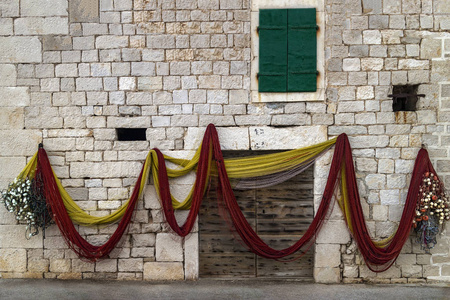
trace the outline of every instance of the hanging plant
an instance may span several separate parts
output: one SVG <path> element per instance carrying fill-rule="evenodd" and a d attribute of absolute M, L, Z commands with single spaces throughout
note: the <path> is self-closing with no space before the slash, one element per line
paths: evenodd
<path fill-rule="evenodd" d="M 444 225 L 444 221 L 450 220 L 450 215 L 449 210 L 450 206 L 450 202 L 445 194 L 443 185 L 438 176 L 427 171 L 423 176 L 419 191 L 419 200 L 417 203 L 416 216 L 413 222 L 417 236 L 417 242 L 420 243 L 424 250 L 428 250 L 432 248 L 436 245 L 436 236 L 440 231 L 439 227 Z"/>
<path fill-rule="evenodd" d="M 39 233 L 39 229 L 43 230 L 51 224 L 51 217 L 47 207 L 45 199 L 41 191 L 42 190 L 37 180 L 33 179 L 33 180 L 17 178 L 9 184 L 8 188 L 2 192 L 0 202 L 3 202 L 6 208 L 10 213 L 14 213 L 16 216 L 15 218 L 20 222 L 26 222 L 26 238 L 28 239 Z"/>

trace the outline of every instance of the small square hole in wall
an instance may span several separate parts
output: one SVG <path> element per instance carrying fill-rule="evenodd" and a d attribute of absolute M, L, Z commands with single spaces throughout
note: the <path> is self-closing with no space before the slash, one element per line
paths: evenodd
<path fill-rule="evenodd" d="M 400 85 L 396 86 L 393 86 L 393 93 L 388 96 L 393 98 L 393 112 L 400 111 L 416 111 L 416 104 L 419 96 L 425 96 L 423 95 L 417 95 L 418 85 Z"/>
<path fill-rule="evenodd" d="M 120 141 L 146 141 L 146 128 L 116 128 L 116 132 L 117 140 Z"/>

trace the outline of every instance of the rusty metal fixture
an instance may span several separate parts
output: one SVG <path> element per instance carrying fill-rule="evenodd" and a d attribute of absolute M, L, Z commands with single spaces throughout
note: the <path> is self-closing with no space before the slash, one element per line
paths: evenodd
<path fill-rule="evenodd" d="M 393 98 L 393 111 L 415 111 L 416 109 L 416 104 L 418 100 L 419 97 L 425 97 L 425 94 L 405 93 L 397 93 L 393 94 L 390 94 L 387 96 Z"/>

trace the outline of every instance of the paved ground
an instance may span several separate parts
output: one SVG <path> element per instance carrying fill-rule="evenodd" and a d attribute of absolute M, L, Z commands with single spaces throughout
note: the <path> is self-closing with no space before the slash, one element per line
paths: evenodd
<path fill-rule="evenodd" d="M 436 299 L 450 299 L 450 286 L 442 284 L 418 286 L 400 285 L 329 285 L 302 283 L 291 281 L 258 281 L 246 280 L 238 281 L 202 280 L 195 282 L 156 283 L 142 282 L 102 281 L 86 281 L 41 280 L 19 279 L 0 279 L 0 299 L 4 300 L 35 299 L 55 299 L 59 300 L 68 299 L 87 300 L 106 299 L 194 299 L 198 300 L 207 299 L 225 299 L 229 300 L 242 299 L 274 299 L 278 300 L 295 299 L 341 299 L 388 300 L 419 299 L 423 300 Z"/>

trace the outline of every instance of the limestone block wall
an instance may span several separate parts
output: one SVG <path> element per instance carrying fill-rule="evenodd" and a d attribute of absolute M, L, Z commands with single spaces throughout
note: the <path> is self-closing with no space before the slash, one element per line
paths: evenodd
<path fill-rule="evenodd" d="M 448 124 L 441 110 L 443 101 L 442 88 L 449 76 L 448 65 L 444 46 L 448 37 L 448 2 L 444 1 L 327 1 L 327 71 L 327 98 L 329 102 L 327 111 L 334 114 L 334 123 L 328 127 L 329 136 L 344 132 L 352 134 L 351 140 L 359 181 L 360 194 L 366 199 L 366 216 L 372 236 L 388 237 L 395 229 L 401 215 L 416 153 L 423 143 L 430 151 L 430 155 L 448 184 L 445 167 L 448 163 L 448 150 L 440 140 L 440 136 L 445 134 Z M 343 282 L 371 281 L 378 282 L 422 282 L 427 279 L 448 278 L 449 246 L 448 232 L 444 230 L 439 239 L 439 244 L 428 254 L 421 250 L 413 236 L 396 263 L 387 272 L 376 274 L 368 270 L 357 253 L 353 242 L 341 247 L 341 261 Z M 416 112 L 393 112 L 391 99 L 387 97 L 394 85 L 419 85 L 418 92 L 427 95 L 419 100 Z"/>
<path fill-rule="evenodd" d="M 350 136 L 366 218 L 373 237 L 384 238 L 394 231 L 399 221 L 416 153 L 422 144 L 426 144 L 436 168 L 450 186 L 449 119 L 450 87 L 449 70 L 450 45 L 449 1 L 413 0 L 328 0 L 324 1 L 286 0 L 276 6 L 295 7 L 316 7 L 322 16 L 324 40 L 318 50 L 324 59 L 324 100 L 302 101 L 260 102 L 255 94 L 252 61 L 255 56 L 252 41 L 258 8 L 276 7 L 269 0 L 2 0 L 0 5 L 0 185 L 3 189 L 20 171 L 42 141 L 63 184 L 81 207 L 93 215 L 105 215 L 116 209 L 128 198 L 148 149 L 156 147 L 173 156 L 189 157 L 198 146 L 206 125 L 213 123 L 218 126 L 222 147 L 229 150 L 289 149 L 316 143 L 344 132 Z M 195 230 L 186 240 L 176 237 L 167 228 L 153 187 L 150 183 L 126 235 L 108 259 L 92 264 L 81 261 L 67 248 L 56 226 L 27 241 L 24 227 L 0 206 L 0 275 L 4 278 L 30 277 L 43 278 L 101 278 L 131 280 L 192 280 L 198 277 L 198 235 Z M 352 282 L 415 283 L 433 280 L 450 280 L 450 234 L 444 230 L 435 249 L 428 254 L 419 248 L 412 235 L 399 259 L 389 271 L 377 274 L 370 272 L 364 264 L 336 206 L 317 240 L 314 277 L 317 282 Z M 391 99 L 392 85 L 419 84 L 418 92 L 427 95 L 418 102 L 417 112 L 393 112 Z M 326 181 L 331 155 L 326 155 L 315 167 L 314 201 L 317 206 Z M 147 141 L 118 142 L 115 128 L 147 128 Z M 91 243 L 103 243 L 115 229 L 114 225 L 102 228 L 78 228 Z M 187 194 L 193 179 L 192 175 L 173 182 L 173 191 L 180 198 Z M 186 212 L 178 212 L 180 222 L 186 217 Z"/>

